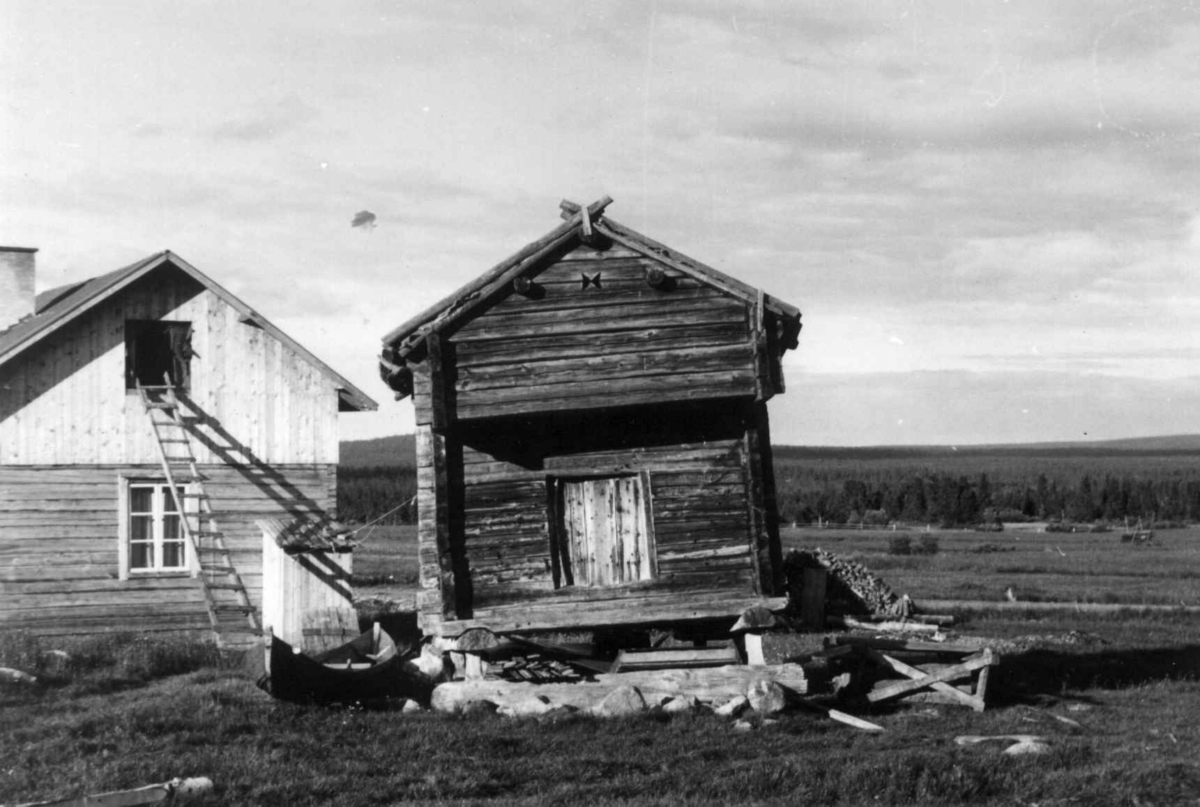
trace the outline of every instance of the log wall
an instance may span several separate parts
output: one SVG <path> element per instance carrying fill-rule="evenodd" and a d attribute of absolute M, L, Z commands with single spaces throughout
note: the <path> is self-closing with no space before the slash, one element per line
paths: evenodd
<path fill-rule="evenodd" d="M 0 629 L 26 628 L 42 634 L 80 634 L 106 630 L 166 631 L 209 629 L 200 581 L 188 575 L 155 576 L 119 581 L 119 477 L 162 480 L 160 464 L 68 467 L 0 467 Z M 262 530 L 254 523 L 261 518 L 284 517 L 289 513 L 333 510 L 336 502 L 336 465 L 274 465 L 269 476 L 246 466 L 215 465 L 200 468 L 228 548 L 253 602 L 261 609 L 262 577 Z"/>
<path fill-rule="evenodd" d="M 130 319 L 190 321 L 194 327 L 190 415 L 207 419 L 200 431 L 209 439 L 194 446 L 199 462 L 248 461 L 241 449 L 248 449 L 257 460 L 268 463 L 336 463 L 338 458 L 338 395 L 332 381 L 317 368 L 258 327 L 240 322 L 237 311 L 182 271 L 165 265 L 57 331 L 0 369 L 0 463 L 33 465 L 100 464 L 137 464 L 157 461 L 157 452 L 149 422 L 136 393 L 125 390 L 125 320 Z"/>
<path fill-rule="evenodd" d="M 752 312 L 748 303 L 622 247 L 599 251 L 581 245 L 536 275 L 529 296 L 513 293 L 502 298 L 452 334 L 443 350 L 447 406 L 458 420 L 469 420 L 507 415 L 605 408 L 618 396 L 623 405 L 641 405 L 666 400 L 699 400 L 756 394 L 756 341 L 751 329 Z M 645 275 L 652 268 L 664 274 L 663 286 L 652 288 Z"/>
<path fill-rule="evenodd" d="M 423 426 L 418 428 L 419 539 L 422 564 L 422 624 L 426 629 L 453 632 L 477 625 L 499 630 L 526 627 L 563 627 L 660 621 L 727 615 L 774 592 L 773 569 L 769 566 L 772 536 L 764 524 L 761 473 L 750 464 L 761 459 L 752 450 L 756 414 L 749 403 L 742 406 L 679 406 L 492 424 L 493 428 L 459 429 L 444 437 Z M 555 553 L 558 529 L 555 502 L 555 480 L 638 475 L 648 484 L 655 578 L 613 587 L 566 587 Z M 445 480 L 440 495 L 434 488 L 439 455 Z M 457 497 L 443 514 L 439 533 L 438 506 Z"/>
<path fill-rule="evenodd" d="M 507 630 L 665 622 L 728 616 L 781 592 L 778 535 L 775 526 L 765 401 L 782 388 L 779 322 L 760 295 L 756 301 L 622 246 L 601 249 L 579 244 L 524 276 L 532 281 L 493 291 L 460 321 L 427 332 L 422 348 L 405 355 L 412 377 L 417 429 L 422 625 L 428 632 L 454 632 L 476 626 Z M 573 480 L 637 476 L 648 507 L 652 579 L 611 586 L 566 585 L 559 508 L 562 486 Z"/>

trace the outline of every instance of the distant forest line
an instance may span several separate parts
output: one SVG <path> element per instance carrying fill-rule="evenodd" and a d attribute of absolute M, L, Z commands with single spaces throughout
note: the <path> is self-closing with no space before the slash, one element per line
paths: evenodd
<path fill-rule="evenodd" d="M 1028 446 L 835 448 L 776 446 L 773 453 L 780 521 L 885 524 L 892 522 L 954 526 L 1018 520 L 1061 520 L 1075 523 L 1114 522 L 1200 522 L 1200 438 L 1189 436 L 1081 444 L 1037 444 Z M 415 446 L 411 435 L 343 443 L 338 490 L 339 517 L 360 523 L 382 518 L 381 523 L 413 523 L 416 518 Z"/>

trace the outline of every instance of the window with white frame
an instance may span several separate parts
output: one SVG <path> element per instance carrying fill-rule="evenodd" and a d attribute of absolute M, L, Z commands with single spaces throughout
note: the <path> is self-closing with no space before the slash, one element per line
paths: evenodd
<path fill-rule="evenodd" d="M 126 485 L 124 519 L 123 571 L 131 575 L 168 572 L 185 572 L 189 570 L 185 536 L 180 514 L 166 483 L 128 481 Z"/>

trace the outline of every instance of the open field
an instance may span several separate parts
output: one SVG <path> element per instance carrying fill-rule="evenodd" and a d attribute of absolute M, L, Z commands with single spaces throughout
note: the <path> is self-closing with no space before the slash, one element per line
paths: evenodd
<path fill-rule="evenodd" d="M 1200 606 L 1200 528 L 1159 530 L 1153 543 L 1146 545 L 1122 544 L 1119 532 L 1087 534 L 1019 532 L 994 532 L 861 529 L 782 528 L 783 550 L 820 547 L 865 565 L 886 581 L 899 594 L 907 593 L 915 600 L 971 600 L 1003 602 L 1010 587 L 1019 601 Z M 379 526 L 358 535 L 362 544 L 355 554 L 354 567 L 358 593 L 363 596 L 388 595 L 401 599 L 413 596 L 416 590 L 416 531 L 414 526 Z M 899 536 L 909 536 L 915 544 L 926 533 L 938 539 L 938 554 L 900 556 L 888 554 L 890 540 Z"/>
<path fill-rule="evenodd" d="M 1200 528 L 1158 531 L 1153 543 L 1142 545 L 1121 543 L 1119 531 L 1089 534 L 1014 532 L 932 531 L 940 550 L 936 555 L 889 555 L 889 542 L 897 536 L 910 536 L 915 544 L 925 531 L 856 530 L 798 528 L 781 530 L 785 549 L 818 546 L 863 564 L 883 578 L 898 594 L 908 593 L 914 600 L 961 600 L 1004 601 L 1009 588 L 1019 601 L 1035 601 L 1200 606 Z"/>

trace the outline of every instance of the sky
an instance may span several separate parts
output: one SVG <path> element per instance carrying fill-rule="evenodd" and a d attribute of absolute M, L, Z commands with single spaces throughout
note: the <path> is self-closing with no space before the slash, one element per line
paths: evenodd
<path fill-rule="evenodd" d="M 356 439 L 412 431 L 412 401 L 394 402 L 374 365 L 382 335 L 558 224 L 559 199 L 588 202 L 608 193 L 612 218 L 801 308 L 804 325 L 799 348 L 784 359 L 788 390 L 769 404 L 775 442 L 808 445 L 957 444 L 1106 439 L 1200 430 L 1200 2 L 691 0 L 552 4 L 541 2 L 72 2 L 4 0 L 0 13 L 0 244 L 38 247 L 39 290 L 108 271 L 170 248 L 261 312 L 381 403 L 378 413 L 342 416 L 343 438 Z M 375 214 L 373 226 L 350 226 L 361 210 Z"/>

